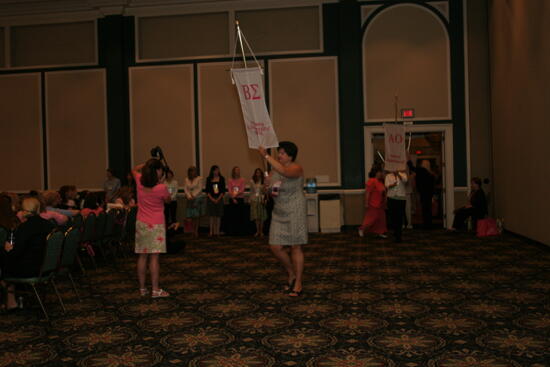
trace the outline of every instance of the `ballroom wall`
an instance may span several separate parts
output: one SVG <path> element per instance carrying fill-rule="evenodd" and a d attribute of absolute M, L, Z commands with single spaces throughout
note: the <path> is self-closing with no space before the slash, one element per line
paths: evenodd
<path fill-rule="evenodd" d="M 550 3 L 515 0 L 502 1 L 492 0 L 489 4 L 492 134 L 494 165 L 494 196 L 496 215 L 504 219 L 506 229 L 550 245 L 550 232 L 547 213 L 550 206 L 550 164 L 546 161 L 550 155 L 550 129 L 546 113 L 550 99 L 550 38 Z"/>

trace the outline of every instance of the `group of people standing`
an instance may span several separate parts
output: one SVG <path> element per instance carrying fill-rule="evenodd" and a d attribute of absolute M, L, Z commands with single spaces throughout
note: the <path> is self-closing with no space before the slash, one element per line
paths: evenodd
<path fill-rule="evenodd" d="M 369 179 L 366 184 L 365 195 L 365 205 L 366 209 L 363 221 L 359 229 L 359 234 L 362 238 L 366 231 L 372 232 L 383 238 L 387 238 L 386 234 L 387 230 L 387 216 L 390 221 L 390 227 L 393 228 L 396 243 L 402 241 L 402 234 L 403 222 L 406 215 L 407 200 L 410 200 L 407 187 L 411 185 L 410 176 L 406 171 L 398 171 L 385 173 L 381 166 L 374 166 L 369 173 Z"/>
<path fill-rule="evenodd" d="M 256 169 L 251 182 L 251 212 L 257 226 L 257 235 L 262 235 L 261 228 L 266 217 L 264 199 L 266 193 L 273 197 L 274 203 L 269 235 L 269 242 L 272 253 L 281 263 L 287 272 L 287 283 L 283 286 L 290 296 L 300 296 L 302 292 L 302 279 L 304 260 L 301 245 L 308 243 L 305 198 L 303 191 L 304 180 L 302 167 L 295 160 L 299 149 L 293 142 L 281 142 L 277 150 L 277 158 L 271 157 L 264 148 L 258 148 L 259 154 L 272 166 L 272 171 L 265 177 L 261 169 Z M 145 296 L 150 294 L 152 298 L 168 297 L 169 293 L 159 287 L 159 254 L 166 252 L 166 229 L 165 207 L 172 199 L 165 181 L 165 168 L 158 159 L 152 158 L 145 163 L 135 167 L 132 172 L 136 183 L 138 206 L 136 226 L 135 251 L 138 255 L 137 268 L 140 295 Z M 234 205 L 243 204 L 245 181 L 240 176 L 240 170 L 236 166 L 232 171 L 232 177 L 227 186 L 218 166 L 212 166 L 205 185 L 206 205 L 206 214 L 210 216 L 210 234 L 214 236 L 219 234 L 220 220 L 224 210 L 223 197 L 229 194 L 229 203 Z M 186 215 L 194 219 L 193 226 L 196 235 L 200 213 L 200 203 L 202 192 L 202 181 L 195 167 L 190 167 L 185 181 L 184 190 L 188 202 Z M 151 294 L 146 285 L 147 267 L 151 278 Z"/>
<path fill-rule="evenodd" d="M 220 236 L 221 219 L 227 213 L 227 229 L 239 233 L 249 220 L 254 222 L 256 226 L 255 236 L 263 236 L 263 228 L 267 215 L 266 205 L 267 201 L 266 190 L 264 186 L 264 173 L 260 168 L 256 169 L 249 183 L 250 191 L 248 198 L 250 206 L 250 215 L 246 218 L 245 201 L 245 193 L 247 182 L 241 175 L 240 167 L 234 166 L 231 172 L 231 178 L 227 181 L 221 174 L 219 166 L 213 164 L 207 177 L 203 193 L 203 179 L 198 174 L 196 167 L 190 167 L 183 187 L 186 200 L 186 217 L 191 221 L 193 234 L 197 238 L 200 217 L 205 215 L 209 217 L 209 236 Z"/>
<path fill-rule="evenodd" d="M 380 165 L 374 165 L 369 173 L 369 178 L 366 184 L 365 195 L 365 213 L 362 224 L 359 228 L 359 234 L 362 238 L 366 232 L 371 232 L 382 238 L 387 238 L 388 228 L 392 230 L 396 242 L 401 242 L 403 227 L 412 228 L 412 210 L 416 202 L 416 193 L 418 194 L 422 213 L 423 229 L 432 229 L 433 206 L 436 177 L 431 168 L 430 160 L 421 160 L 419 165 L 415 167 L 412 162 L 408 160 L 406 169 L 401 171 L 386 172 Z M 473 178 L 471 182 L 471 193 L 466 205 L 455 210 L 452 230 L 464 229 L 467 218 L 472 217 L 474 227 L 477 220 L 484 218 L 487 214 L 487 205 L 485 195 L 482 188 L 482 181 L 478 178 Z"/>

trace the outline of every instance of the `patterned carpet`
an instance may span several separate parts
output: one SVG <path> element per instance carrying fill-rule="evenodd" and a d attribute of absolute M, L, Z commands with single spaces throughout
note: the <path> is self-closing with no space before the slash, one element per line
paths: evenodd
<path fill-rule="evenodd" d="M 155 301 L 139 297 L 134 272 L 136 259 L 128 258 L 117 269 L 105 265 L 80 281 L 84 300 L 80 304 L 66 282 L 60 284 L 69 311 L 63 316 L 54 296 L 46 301 L 52 317 L 51 325 L 45 322 L 31 297 L 25 299 L 28 309 L 9 315 L 0 315 L 0 366 L 133 366 L 256 367 L 279 366 L 339 367 L 396 366 L 463 367 L 550 366 L 550 249 L 512 236 L 482 241 L 466 234 L 407 231 L 402 244 L 394 244 L 387 240 L 360 239 L 354 234 L 315 235 L 305 249 L 306 261 L 305 292 L 301 298 L 290 298 L 281 291 L 284 278 L 281 270 L 269 253 L 265 242 L 246 238 L 230 238 L 189 240 L 185 254 L 162 256 L 162 286 L 174 294 L 172 298 Z"/>

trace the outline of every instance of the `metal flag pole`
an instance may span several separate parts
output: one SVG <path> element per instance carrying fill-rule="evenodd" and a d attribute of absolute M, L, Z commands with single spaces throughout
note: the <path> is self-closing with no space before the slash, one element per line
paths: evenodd
<path fill-rule="evenodd" d="M 242 37 L 242 34 L 240 28 L 238 19 L 237 21 L 236 19 L 235 24 L 236 24 L 238 41 L 240 45 L 241 50 L 245 69 L 247 68 L 247 64 L 246 59 Z"/>
<path fill-rule="evenodd" d="M 395 117 L 395 123 L 397 123 L 398 117 L 398 96 L 396 93 L 394 96 L 394 101 Z"/>

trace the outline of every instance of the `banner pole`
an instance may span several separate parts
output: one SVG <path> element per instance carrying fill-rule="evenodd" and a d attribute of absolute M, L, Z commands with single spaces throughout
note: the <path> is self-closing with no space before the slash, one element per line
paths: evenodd
<path fill-rule="evenodd" d="M 245 53 L 242 38 L 242 36 L 238 20 L 235 21 L 236 24 L 238 37 L 238 41 L 240 45 L 242 53 L 243 60 L 245 68 L 246 70 L 247 66 L 247 65 Z"/>
<path fill-rule="evenodd" d="M 397 94 L 395 94 L 394 99 L 395 118 L 395 123 L 397 123 L 398 117 L 398 98 Z"/>
<path fill-rule="evenodd" d="M 383 163 L 385 163 L 385 159 L 384 158 L 380 152 L 380 151 L 377 150 L 377 153 L 381 159 Z"/>

